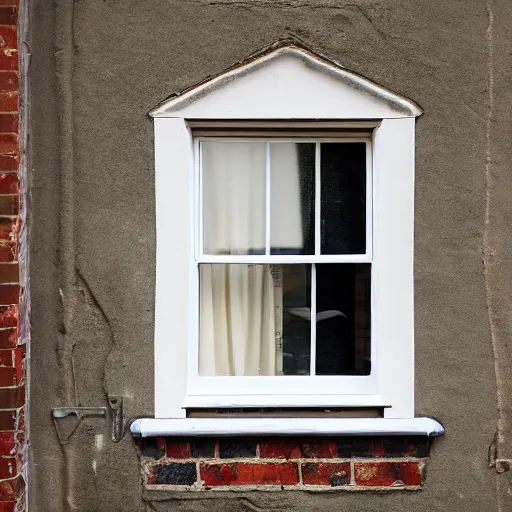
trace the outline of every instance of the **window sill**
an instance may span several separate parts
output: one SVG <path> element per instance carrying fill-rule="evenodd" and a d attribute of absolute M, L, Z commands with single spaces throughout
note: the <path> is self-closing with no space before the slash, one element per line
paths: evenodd
<path fill-rule="evenodd" d="M 444 434 L 444 428 L 439 421 L 428 417 L 419 417 L 408 419 L 372 418 L 194 418 L 172 419 L 140 418 L 133 421 L 130 427 L 131 434 L 136 437 L 173 436 L 212 436 L 227 435 L 231 436 L 264 435 L 387 435 L 391 436 L 410 435 L 440 436 Z"/>

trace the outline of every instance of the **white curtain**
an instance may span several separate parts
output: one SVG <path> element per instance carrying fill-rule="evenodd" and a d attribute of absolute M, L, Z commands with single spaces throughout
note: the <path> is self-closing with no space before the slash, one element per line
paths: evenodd
<path fill-rule="evenodd" d="M 271 248 L 297 250 L 303 248 L 303 237 L 301 217 L 299 160 L 298 155 L 298 147 L 296 143 L 271 143 L 270 147 L 271 165 L 271 203 L 270 242 Z"/>
<path fill-rule="evenodd" d="M 203 245 L 205 254 L 265 254 L 266 196 L 266 143 L 218 142 L 206 142 L 202 144 L 203 218 Z"/>
<path fill-rule="evenodd" d="M 231 264 L 206 264 L 200 266 L 200 281 L 201 285 L 200 304 L 200 375 L 232 375 L 239 376 L 276 375 L 276 338 L 274 286 L 269 266 L 263 265 Z"/>
<path fill-rule="evenodd" d="M 281 330 L 282 306 L 282 297 L 281 278 L 272 277 L 270 265 L 238 264 L 201 264 L 200 269 L 200 332 L 199 373 L 204 376 L 223 375 L 243 376 L 276 375 L 282 370 L 282 355 L 276 339 L 276 332 Z M 266 232 L 266 144 L 257 142 L 204 142 L 202 146 L 203 242 L 204 254 L 265 254 Z M 275 188 L 271 201 L 272 215 L 270 224 L 275 226 L 271 231 L 272 246 L 281 248 L 302 247 L 298 158 L 295 144 L 277 144 L 283 148 L 272 148 L 272 175 L 271 186 Z M 279 198 L 282 203 L 277 206 L 272 206 Z"/>

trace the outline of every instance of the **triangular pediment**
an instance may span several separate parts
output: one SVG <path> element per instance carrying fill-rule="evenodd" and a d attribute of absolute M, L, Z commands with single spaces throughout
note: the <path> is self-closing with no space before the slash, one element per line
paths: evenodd
<path fill-rule="evenodd" d="M 167 99 L 150 113 L 152 117 L 179 117 L 187 119 L 375 119 L 415 117 L 423 113 L 417 104 L 359 75 L 295 42 L 286 41 L 277 43 L 238 63 L 217 75 L 208 78 Z"/>

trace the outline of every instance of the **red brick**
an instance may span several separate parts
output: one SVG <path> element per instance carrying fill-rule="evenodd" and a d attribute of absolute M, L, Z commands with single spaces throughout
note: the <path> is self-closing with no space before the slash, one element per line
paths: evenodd
<path fill-rule="evenodd" d="M 14 368 L 4 367 L 0 367 L 0 386 L 11 386 L 16 385 L 16 369 Z"/>
<path fill-rule="evenodd" d="M 3 501 L 5 502 L 0 502 L 0 512 L 14 512 L 14 506 L 15 506 L 13 501 Z M 1 3 L 2 0 L 0 0 Z"/>
<path fill-rule="evenodd" d="M 17 478 L 10 479 L 0 482 L 0 500 L 13 500 L 15 497 L 17 485 Z"/>
<path fill-rule="evenodd" d="M 0 71 L 0 91 L 18 91 L 18 76 L 17 72 L 9 71 Z"/>
<path fill-rule="evenodd" d="M 13 50 L 5 48 L 3 49 L 0 48 L 0 69 L 5 70 L 18 71 L 18 59 L 17 50 Z"/>
<path fill-rule="evenodd" d="M 0 136 L 0 154 L 16 154 L 18 151 L 18 135 L 14 133 L 2 133 Z M 1 103 L 0 104 L 0 110 L 4 110 Z M 1 100 L 1 94 L 0 96 L 0 102 Z"/>
<path fill-rule="evenodd" d="M 18 213 L 19 203 L 19 196 L 16 194 L 9 195 L 0 195 L 0 215 L 15 215 Z"/>
<path fill-rule="evenodd" d="M 289 439 L 274 439 L 260 443 L 260 458 L 284 458 L 288 459 L 293 458 L 335 458 L 337 455 L 337 447 L 335 442 L 322 439 L 311 440 L 306 442 Z"/>
<path fill-rule="evenodd" d="M 15 172 L 8 172 L 4 173 L 0 173 L 0 194 L 17 194 L 19 190 L 19 183 L 18 174 Z"/>
<path fill-rule="evenodd" d="M 412 486 L 417 486 L 422 485 L 421 474 L 418 462 L 362 462 L 358 463 L 356 462 L 354 467 L 356 484 L 362 486 L 395 486 L 399 485 Z"/>
<path fill-rule="evenodd" d="M 12 172 L 8 173 L 0 173 L 0 194 L 13 194 L 18 193 L 19 189 L 19 181 L 18 176 L 16 172 Z"/>
<path fill-rule="evenodd" d="M 350 484 L 350 463 L 333 463 L 327 462 L 309 463 L 302 463 L 302 473 L 303 483 L 307 485 L 324 485 L 333 487 Z"/>
<path fill-rule="evenodd" d="M 175 443 L 171 442 L 167 442 L 166 447 L 166 456 L 169 458 L 179 459 L 183 459 L 190 458 L 191 454 L 190 453 L 190 447 L 189 443 L 185 442 Z"/>
<path fill-rule="evenodd" d="M 0 0 L 0 6 L 14 6 L 14 7 L 18 6 L 18 0 Z"/>
<path fill-rule="evenodd" d="M 0 431 L 13 431 L 15 426 L 16 419 L 16 411 L 12 410 L 13 411 L 0 411 Z"/>
<path fill-rule="evenodd" d="M 17 283 L 19 280 L 19 267 L 18 263 L 0 263 L 0 284 L 5 283 Z M 3 309 L 0 305 L 0 327 L 14 326 L 12 325 L 2 325 L 3 319 Z"/>
<path fill-rule="evenodd" d="M 0 240 L 0 262 L 12 262 L 17 260 L 18 252 L 18 247 L 17 243 L 4 241 Z"/>
<path fill-rule="evenodd" d="M 283 459 L 300 458 L 302 454 L 299 444 L 295 440 L 285 439 L 271 439 L 273 440 L 265 441 L 260 443 L 260 458 L 276 458 Z"/>
<path fill-rule="evenodd" d="M 25 398 L 26 394 L 25 390 L 25 386 L 24 384 L 20 384 L 17 388 L 16 401 L 15 407 L 18 408 L 23 407 L 25 404 Z M 23 423 L 24 421 L 24 413 L 23 415 Z M 19 422 L 19 417 L 18 420 Z"/>
<path fill-rule="evenodd" d="M 299 482 L 297 465 L 293 463 L 263 464 L 240 463 L 236 464 L 220 464 L 202 465 L 200 469 L 201 478 L 207 487 L 232 485 L 297 485 Z"/>
<path fill-rule="evenodd" d="M 0 112 L 16 112 L 18 109 L 18 93 L 15 91 L 7 91 L 5 92 L 0 92 Z M 17 151 L 17 145 L 16 148 Z"/>
<path fill-rule="evenodd" d="M 161 436 L 157 436 L 159 437 L 156 437 L 156 444 L 158 449 L 164 451 L 165 449 L 165 438 Z"/>
<path fill-rule="evenodd" d="M 0 367 L 8 367 L 13 368 L 14 366 L 14 350 L 10 349 L 0 349 Z"/>
<path fill-rule="evenodd" d="M 25 392 L 24 386 L 23 385 L 15 387 L 17 386 L 10 387 L 0 388 L 0 409 L 12 409 L 20 407 L 24 404 Z"/>
<path fill-rule="evenodd" d="M 2 113 L 0 116 L 0 133 L 18 133 L 18 115 L 15 113 Z M 2 53 L 0 50 L 0 68 L 2 65 Z"/>
<path fill-rule="evenodd" d="M 0 329 L 0 348 L 14 348 L 17 343 L 17 328 L 7 328 L 5 329 Z"/>
<path fill-rule="evenodd" d="M 2 284 L 0 287 L 0 305 L 4 305 L 17 304 L 19 300 L 20 288 L 18 284 Z"/>
<path fill-rule="evenodd" d="M 0 7 L 0 25 L 17 25 L 17 7 Z"/>
<path fill-rule="evenodd" d="M 17 49 L 17 32 L 16 27 L 4 26 L 0 26 L 0 48 L 4 48 Z"/>
<path fill-rule="evenodd" d="M 308 443 L 302 443 L 302 449 L 303 457 L 308 458 L 333 458 L 337 456 L 337 447 L 335 442 L 321 439 L 317 439 L 319 440 L 314 440 Z"/>
<path fill-rule="evenodd" d="M 18 167 L 18 156 L 16 155 L 0 155 L 0 171 L 16 171 Z M 3 115 L 7 115 L 5 114 L 0 114 L 0 118 Z"/>
<path fill-rule="evenodd" d="M 9 455 L 13 453 L 15 448 L 14 432 L 0 432 L 0 455 Z"/>
<path fill-rule="evenodd" d="M 0 479 L 6 479 L 13 478 L 16 474 L 16 461 L 14 457 L 0 457 Z"/>
<path fill-rule="evenodd" d="M 11 327 L 16 327 L 18 324 L 18 306 L 14 305 L 9 306 L 0 306 L 0 328 Z M 0 263 L 0 277 L 4 275 L 3 267 L 11 267 L 15 271 L 10 273 L 14 275 L 18 270 L 18 263 Z"/>

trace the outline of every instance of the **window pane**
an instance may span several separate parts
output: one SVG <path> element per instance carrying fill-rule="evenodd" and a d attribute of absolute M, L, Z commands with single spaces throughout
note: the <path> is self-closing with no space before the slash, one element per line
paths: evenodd
<path fill-rule="evenodd" d="M 205 254 L 229 254 L 236 255 L 265 253 L 265 222 L 266 187 L 265 183 L 266 165 L 266 144 L 261 142 L 201 142 L 202 156 L 203 231 L 203 248 Z"/>
<path fill-rule="evenodd" d="M 271 192 L 270 238 L 271 254 L 314 254 L 315 172 L 315 143 L 273 142 L 270 146 Z"/>
<path fill-rule="evenodd" d="M 203 376 L 271 376 L 309 373 L 310 333 L 310 265 L 205 264 L 200 266 L 200 329 L 199 352 L 199 374 Z"/>
<path fill-rule="evenodd" d="M 363 141 L 355 143 L 321 143 L 321 254 L 364 254 L 366 249 L 366 145 Z"/>
<path fill-rule="evenodd" d="M 281 326 L 283 350 L 283 374 L 288 375 L 310 375 L 311 320 L 311 265 L 280 265 L 280 270 L 282 277 L 282 289 L 281 293 L 283 298 L 282 317 L 278 322 Z"/>
<path fill-rule="evenodd" d="M 371 315 L 370 311 L 371 303 L 371 266 L 367 264 L 318 264 L 316 268 L 316 295 L 317 299 L 316 344 L 316 375 L 369 375 L 371 367 L 371 344 L 370 335 Z"/>

